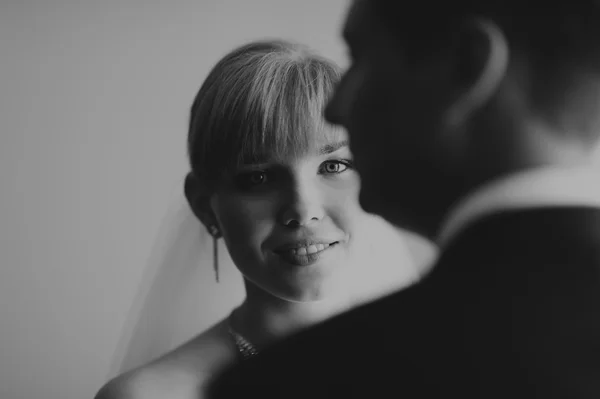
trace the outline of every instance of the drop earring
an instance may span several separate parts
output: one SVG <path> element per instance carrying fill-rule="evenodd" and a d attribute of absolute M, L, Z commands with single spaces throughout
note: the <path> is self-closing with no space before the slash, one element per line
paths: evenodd
<path fill-rule="evenodd" d="M 217 227 L 213 224 L 208 227 L 209 232 L 213 239 L 213 266 L 215 274 L 215 278 L 217 283 L 219 282 L 219 275 L 218 252 L 218 243 L 217 238 L 218 240 L 219 231 Z"/>

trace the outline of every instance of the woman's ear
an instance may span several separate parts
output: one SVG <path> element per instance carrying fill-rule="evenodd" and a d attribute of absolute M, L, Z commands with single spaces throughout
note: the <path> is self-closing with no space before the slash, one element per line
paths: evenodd
<path fill-rule="evenodd" d="M 206 228 L 210 234 L 216 237 L 221 235 L 218 224 L 210 203 L 210 200 L 212 193 L 206 185 L 197 178 L 193 172 L 189 172 L 185 178 L 184 187 L 184 192 L 191 209 L 195 215 Z"/>
<path fill-rule="evenodd" d="M 480 18 L 473 18 L 468 21 L 460 34 L 457 73 L 461 83 L 456 99 L 447 112 L 446 119 L 449 126 L 459 126 L 478 109 L 488 103 L 499 88 L 507 72 L 509 61 L 509 48 L 507 40 L 501 29 L 491 20 Z"/>

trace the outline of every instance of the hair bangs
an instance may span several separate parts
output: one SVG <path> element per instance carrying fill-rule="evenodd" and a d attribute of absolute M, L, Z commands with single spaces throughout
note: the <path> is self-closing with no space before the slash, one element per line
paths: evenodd
<path fill-rule="evenodd" d="M 339 75 L 336 70 L 312 61 L 301 63 L 291 58 L 283 63 L 266 64 L 264 69 L 260 71 L 250 91 L 246 107 L 254 123 L 247 125 L 247 130 L 242 133 L 245 139 L 238 158 L 238 165 L 281 160 L 290 157 L 297 157 L 312 151 L 319 143 L 340 140 L 343 134 L 341 129 L 333 126 L 325 121 L 323 112 Z"/>

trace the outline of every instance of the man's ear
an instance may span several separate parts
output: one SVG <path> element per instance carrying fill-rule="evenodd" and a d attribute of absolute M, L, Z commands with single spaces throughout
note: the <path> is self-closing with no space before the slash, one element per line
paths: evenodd
<path fill-rule="evenodd" d="M 507 73 L 509 61 L 509 48 L 507 40 L 501 29 L 491 20 L 480 18 L 472 18 L 462 28 L 464 32 L 460 32 L 457 72 L 462 83 L 454 102 L 447 112 L 446 119 L 449 126 L 458 126 L 477 110 L 490 101 L 494 94 L 498 91 L 503 80 Z"/>
<path fill-rule="evenodd" d="M 189 172 L 185 179 L 184 188 L 184 192 L 191 209 L 195 215 L 207 229 L 210 233 L 216 227 L 216 232 L 220 231 L 216 218 L 210 204 L 211 192 L 208 187 L 195 176 L 193 172 Z"/>

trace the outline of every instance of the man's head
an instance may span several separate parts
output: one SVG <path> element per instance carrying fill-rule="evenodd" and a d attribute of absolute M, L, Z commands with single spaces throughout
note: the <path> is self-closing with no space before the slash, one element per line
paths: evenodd
<path fill-rule="evenodd" d="M 600 8 L 594 1 L 549 2 L 518 0 L 433 2 L 427 13 L 427 4 L 386 0 L 354 0 L 344 28 L 344 36 L 351 52 L 352 62 L 326 111 L 328 120 L 348 128 L 357 167 L 363 178 L 361 202 L 365 210 L 377 213 L 396 223 L 430 236 L 434 234 L 449 207 L 469 190 L 493 178 L 527 168 L 551 164 L 574 164 L 586 161 L 600 128 Z"/>

